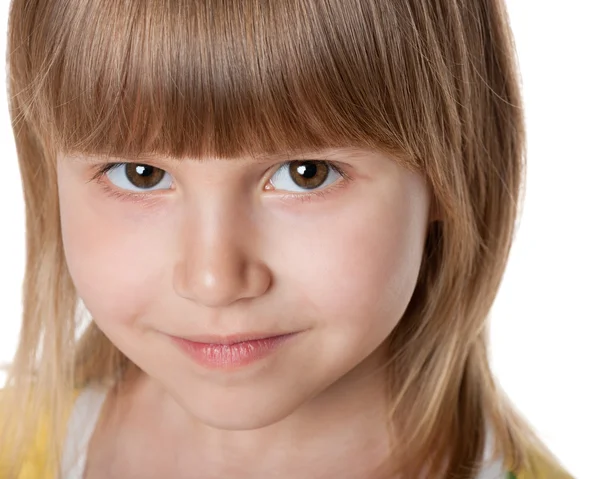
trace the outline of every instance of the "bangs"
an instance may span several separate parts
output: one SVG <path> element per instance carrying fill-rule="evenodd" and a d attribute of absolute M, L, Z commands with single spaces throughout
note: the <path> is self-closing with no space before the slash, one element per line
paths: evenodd
<path fill-rule="evenodd" d="M 58 150 L 68 153 L 134 158 L 145 153 L 177 158 L 232 158 L 285 152 L 312 151 L 343 146 L 376 149 L 408 158 L 418 155 L 410 146 L 427 142 L 417 137 L 420 114 L 414 99 L 422 97 L 409 89 L 408 72 L 402 55 L 408 53 L 399 34 L 406 29 L 397 23 L 398 12 L 386 11 L 387 2 L 341 1 L 277 1 L 193 0 L 162 1 L 57 0 L 40 7 L 38 45 L 32 45 L 50 65 L 33 66 L 32 77 L 36 78 L 38 93 L 28 104 L 34 105 L 29 117 L 41 121 L 40 128 Z"/>

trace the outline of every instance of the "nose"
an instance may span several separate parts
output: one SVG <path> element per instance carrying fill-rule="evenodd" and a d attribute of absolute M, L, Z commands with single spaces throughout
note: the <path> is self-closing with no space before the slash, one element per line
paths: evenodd
<path fill-rule="evenodd" d="M 253 225 L 239 213 L 225 213 L 221 210 L 220 214 L 212 214 L 209 221 L 205 215 L 204 222 L 197 218 L 188 221 L 183 229 L 181 255 L 175 266 L 173 280 L 174 289 L 178 295 L 204 306 L 213 308 L 224 307 L 238 300 L 257 297 L 265 293 L 271 284 L 271 274 L 268 268 L 254 252 L 255 236 Z"/>

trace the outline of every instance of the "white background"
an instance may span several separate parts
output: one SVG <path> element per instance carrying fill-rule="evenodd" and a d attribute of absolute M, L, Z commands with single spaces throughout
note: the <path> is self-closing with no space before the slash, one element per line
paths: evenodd
<path fill-rule="evenodd" d="M 599 479 L 600 427 L 600 372 L 600 308 L 597 302 L 600 291 L 600 227 L 600 146 L 597 141 L 600 134 L 600 36 L 598 3 L 592 0 L 551 1 L 547 0 L 507 0 L 520 61 L 528 128 L 528 166 L 526 198 L 518 232 L 503 284 L 492 312 L 491 345 L 493 368 L 503 387 L 549 447 L 578 479 Z M 0 298 L 5 312 L 0 317 L 0 363 L 9 361 L 15 350 L 21 311 L 21 283 L 24 271 L 24 208 L 20 179 L 6 100 L 5 66 L 0 76 L 0 131 L 3 161 L 0 201 L 2 224 L 0 231 Z M 7 1 L 0 8 L 0 51 L 6 52 Z"/>

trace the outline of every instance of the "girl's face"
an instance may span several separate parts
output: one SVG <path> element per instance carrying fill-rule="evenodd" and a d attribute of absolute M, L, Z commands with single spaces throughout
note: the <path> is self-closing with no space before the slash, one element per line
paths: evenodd
<path fill-rule="evenodd" d="M 63 240 L 68 266 L 79 294 L 98 326 L 116 346 L 185 409 L 206 424 L 229 429 L 252 429 L 280 420 L 333 385 L 349 381 L 351 371 L 369 370 L 382 360 L 383 343 L 402 316 L 414 289 L 422 257 L 430 207 L 430 191 L 424 178 L 401 167 L 390 158 L 365 150 L 337 149 L 288 159 L 280 158 L 228 160 L 172 160 L 156 157 L 122 165 L 97 176 L 104 160 L 59 156 L 57 169 Z M 226 369 L 203 366 L 180 348 L 173 337 L 193 339 L 203 335 L 223 336 L 247 333 L 298 333 L 268 356 L 244 366 Z"/>

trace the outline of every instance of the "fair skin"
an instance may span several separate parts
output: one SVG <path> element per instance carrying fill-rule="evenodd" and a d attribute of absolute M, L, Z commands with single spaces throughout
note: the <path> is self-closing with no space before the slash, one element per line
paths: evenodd
<path fill-rule="evenodd" d="M 94 167 L 106 161 L 59 155 L 57 167 L 62 232 L 68 267 L 79 294 L 101 331 L 143 371 L 128 381 L 121 396 L 109 395 L 89 448 L 86 477 L 279 478 L 371 477 L 389 452 L 385 425 L 384 376 L 380 366 L 385 358 L 385 341 L 402 316 L 414 290 L 429 222 L 431 193 L 424 178 L 397 165 L 391 158 L 368 150 L 338 149 L 290 159 L 334 161 L 354 179 L 348 180 L 331 169 L 323 185 L 311 191 L 283 165 L 288 158 L 271 158 L 267 163 L 254 160 L 171 160 L 155 158 L 138 162 L 167 172 L 143 201 L 111 197 L 92 177 Z M 250 331 L 299 332 L 292 340 L 266 358 L 232 371 L 213 370 L 198 364 L 176 347 L 167 335 L 230 334 Z M 101 180 L 113 191 L 132 193 L 144 183 L 131 183 L 124 167 L 118 167 Z M 307 194 L 316 191 L 330 193 L 306 202 Z"/>

